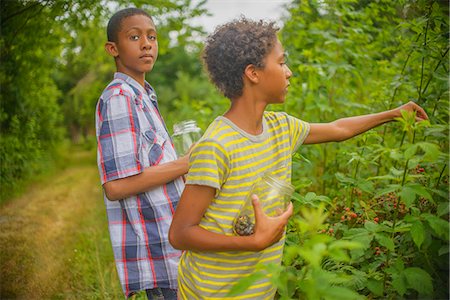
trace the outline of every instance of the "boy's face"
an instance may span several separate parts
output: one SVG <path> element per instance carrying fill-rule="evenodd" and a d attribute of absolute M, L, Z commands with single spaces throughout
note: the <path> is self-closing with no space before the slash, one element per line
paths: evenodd
<path fill-rule="evenodd" d="M 106 44 L 106 48 L 109 53 L 116 58 L 117 70 L 134 78 L 140 78 L 148 72 L 152 70 L 154 64 L 157 58 L 158 52 L 157 34 L 155 26 L 151 19 L 144 15 L 135 15 L 123 19 L 121 23 L 121 28 L 118 33 L 117 42 L 109 42 Z"/>
<path fill-rule="evenodd" d="M 289 84 L 289 79 L 293 74 L 286 64 L 286 60 L 285 53 L 280 41 L 277 39 L 274 47 L 270 53 L 265 57 L 265 67 L 259 71 L 261 76 L 260 79 L 261 87 L 263 94 L 267 96 L 267 103 L 282 103 L 284 102 Z"/>

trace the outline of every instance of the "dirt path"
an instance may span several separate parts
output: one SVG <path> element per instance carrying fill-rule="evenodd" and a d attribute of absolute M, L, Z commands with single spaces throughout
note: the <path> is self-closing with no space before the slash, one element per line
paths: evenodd
<path fill-rule="evenodd" d="M 101 232 L 103 243 L 108 243 L 105 238 L 106 220 L 95 161 L 92 152 L 82 151 L 73 154 L 74 162 L 70 162 L 67 167 L 52 178 L 48 178 L 41 184 L 33 186 L 24 194 L 20 197 L 11 201 L 0 209 L 0 231 L 1 299 L 38 299 L 61 298 L 66 299 L 69 293 L 77 299 L 77 292 L 73 290 L 77 283 L 73 282 L 82 268 L 91 268 L 84 266 L 78 266 L 77 264 L 91 264 L 91 261 L 85 262 L 79 260 L 80 255 L 76 253 L 80 243 L 80 237 L 83 232 Z M 87 253 L 86 257 L 92 257 L 92 264 L 98 263 L 98 255 Z M 96 270 L 101 270 L 104 266 L 96 266 Z M 82 273 L 77 276 L 85 280 Z M 95 250 L 100 247 L 95 243 Z M 80 251 L 90 252 L 82 248 Z M 79 269 L 74 271 L 74 266 Z"/>

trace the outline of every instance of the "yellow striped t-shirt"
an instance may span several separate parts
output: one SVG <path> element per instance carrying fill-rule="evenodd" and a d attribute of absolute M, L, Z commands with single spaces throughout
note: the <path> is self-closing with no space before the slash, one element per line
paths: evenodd
<path fill-rule="evenodd" d="M 190 166 L 186 184 L 193 184 L 210 186 L 216 189 L 216 194 L 201 221 L 200 226 L 212 232 L 228 235 L 233 235 L 232 224 L 247 196 L 253 183 L 265 173 L 269 173 L 288 182 L 291 180 L 291 165 L 292 155 L 303 142 L 309 132 L 309 124 L 305 122 L 281 112 L 265 112 L 263 118 L 263 132 L 259 135 L 253 135 L 246 133 L 225 117 L 217 117 L 211 124 L 191 153 Z M 257 264 L 280 263 L 284 244 L 284 236 L 280 241 L 260 252 L 241 251 L 211 252 L 185 251 L 180 260 L 178 276 L 179 291 L 182 299 L 224 299 L 231 288 L 239 279 L 246 277 L 255 272 Z M 248 290 L 232 299 L 272 299 L 275 293 L 275 287 L 270 283 L 269 278 L 262 278 L 254 283 Z"/>

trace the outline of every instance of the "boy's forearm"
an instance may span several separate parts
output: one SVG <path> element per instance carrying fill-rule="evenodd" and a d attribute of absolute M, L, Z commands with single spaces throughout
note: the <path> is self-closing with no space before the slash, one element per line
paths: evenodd
<path fill-rule="evenodd" d="M 401 117 L 403 111 L 407 111 L 415 114 L 416 121 L 421 121 L 429 119 L 426 113 L 420 106 L 411 101 L 403 105 L 394 109 L 378 113 L 345 118 L 339 119 L 331 123 L 315 124 L 311 124 L 310 132 L 304 142 L 306 144 L 314 144 L 318 143 L 343 141 L 365 132 L 384 123 L 392 121 L 396 118 Z"/>
<path fill-rule="evenodd" d="M 256 195 L 252 198 L 255 215 L 255 221 L 254 234 L 246 236 L 227 235 L 210 231 L 200 226 L 201 221 L 211 201 L 215 194 L 216 189 L 207 186 L 187 184 L 174 215 L 169 232 L 169 240 L 173 247 L 181 250 L 204 251 L 260 251 L 279 241 L 283 236 L 285 232 L 285 227 L 293 211 L 293 205 L 290 203 L 286 211 L 280 215 L 275 217 L 269 217 L 264 214 L 257 196 Z"/>
<path fill-rule="evenodd" d="M 339 119 L 331 123 L 341 129 L 341 135 L 335 140 L 342 141 L 351 138 L 367 131 L 378 126 L 383 124 L 394 120 L 398 115 L 395 110 L 389 110 L 383 112 L 371 114 L 345 118 Z"/>
<path fill-rule="evenodd" d="M 313 144 L 331 142 L 340 142 L 349 139 L 369 130 L 382 124 L 391 121 L 396 117 L 396 112 L 393 110 L 366 115 L 342 118 L 329 123 L 311 123 L 309 134 L 303 143 L 308 144 Z"/>
<path fill-rule="evenodd" d="M 177 232 L 171 230 L 169 234 L 169 240 L 173 247 L 180 250 L 205 251 L 262 251 L 265 247 L 259 244 L 254 235 L 248 236 L 237 236 L 231 235 L 229 236 L 222 234 L 211 232 L 196 225 L 191 227 L 182 229 L 184 230 Z"/>
<path fill-rule="evenodd" d="M 420 121 L 427 120 L 428 117 L 424 109 L 415 103 L 411 101 L 407 103 L 394 109 L 393 109 L 378 113 L 347 118 L 341 119 L 334 122 L 337 127 L 342 128 L 345 135 L 339 140 L 344 140 L 355 136 L 380 125 L 393 120 L 402 116 L 402 110 L 410 113 L 414 113 L 416 121 Z"/>
<path fill-rule="evenodd" d="M 109 200 L 119 200 L 148 191 L 151 188 L 165 184 L 187 173 L 188 169 L 188 159 L 184 157 L 177 160 L 162 164 L 145 168 L 142 173 L 132 176 L 107 182 L 103 186 L 106 195 Z"/>
<path fill-rule="evenodd" d="M 265 248 L 271 244 L 271 240 L 265 239 L 265 234 L 254 234 L 250 236 L 241 236 L 227 235 L 210 231 L 206 228 L 200 226 L 201 221 L 216 193 L 216 189 L 209 186 L 194 184 L 186 184 L 184 191 L 179 202 L 172 221 L 169 232 L 169 240 L 174 248 L 182 250 L 205 251 L 257 251 Z M 273 225 L 269 224 L 268 226 L 281 228 L 283 233 L 285 223 L 279 222 Z M 259 223 L 255 225 L 255 229 L 258 229 Z M 264 228 L 260 231 L 265 231 Z"/>

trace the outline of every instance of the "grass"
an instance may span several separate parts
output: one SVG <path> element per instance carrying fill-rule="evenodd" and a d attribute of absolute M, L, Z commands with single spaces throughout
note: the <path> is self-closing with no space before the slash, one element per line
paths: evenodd
<path fill-rule="evenodd" d="M 18 197 L 12 198 L 0 208 L 0 268 L 1 276 L 0 299 L 124 299 L 115 267 L 108 231 L 106 214 L 95 159 L 95 150 L 72 146 L 68 152 L 61 169 L 34 183 Z M 135 300 L 147 298 L 142 293 L 135 296 Z"/>

